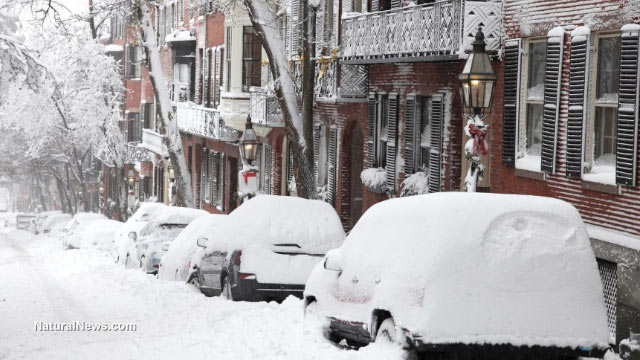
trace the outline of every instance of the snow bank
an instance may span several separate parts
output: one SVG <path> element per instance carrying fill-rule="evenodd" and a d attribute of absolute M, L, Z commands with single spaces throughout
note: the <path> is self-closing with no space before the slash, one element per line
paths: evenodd
<path fill-rule="evenodd" d="M 209 237 L 215 232 L 215 228 L 227 217 L 224 215 L 209 214 L 198 218 L 188 225 L 172 243 L 169 249 L 162 258 L 158 276 L 161 280 L 169 280 L 186 281 L 190 270 L 188 264 L 198 248 L 196 240 L 200 237 Z"/>
<path fill-rule="evenodd" d="M 640 251 L 640 238 L 636 236 L 631 235 L 618 231 L 590 224 L 586 225 L 588 233 L 590 237 L 598 240 L 607 242 Z"/>
<path fill-rule="evenodd" d="M 392 314 L 398 325 L 434 343 L 445 343 L 533 345 L 568 347 L 608 347 L 609 336 L 599 274 L 586 229 L 576 209 L 568 203 L 555 199 L 531 196 L 470 193 L 439 193 L 387 200 L 371 207 L 356 225 L 342 247 L 327 256 L 342 259 L 341 275 L 318 266 L 307 283 L 306 295 L 315 295 L 322 310 L 327 316 L 338 316 L 342 319 L 370 323 L 372 309 L 386 309 Z"/>

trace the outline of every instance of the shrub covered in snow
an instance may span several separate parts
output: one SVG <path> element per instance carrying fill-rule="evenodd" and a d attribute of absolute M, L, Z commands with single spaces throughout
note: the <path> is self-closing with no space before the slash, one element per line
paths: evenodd
<path fill-rule="evenodd" d="M 429 176 L 424 171 L 420 171 L 411 175 L 404 180 L 401 186 L 401 197 L 411 196 L 415 195 L 428 194 L 428 182 Z"/>
<path fill-rule="evenodd" d="M 382 193 L 385 191 L 386 183 L 386 173 L 384 168 L 367 168 L 361 172 L 360 176 L 363 184 L 368 188 L 373 191 L 378 193 Z"/>

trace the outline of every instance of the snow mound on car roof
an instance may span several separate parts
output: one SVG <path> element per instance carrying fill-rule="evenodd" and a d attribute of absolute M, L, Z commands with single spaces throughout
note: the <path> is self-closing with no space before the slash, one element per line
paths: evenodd
<path fill-rule="evenodd" d="M 362 286 L 357 295 L 373 301 L 373 306 L 389 309 L 402 325 L 432 343 L 481 343 L 573 347 L 587 345 L 606 347 L 609 337 L 598 270 L 585 227 L 576 209 L 565 201 L 541 197 L 513 195 L 452 193 L 439 193 L 385 201 L 375 205 L 365 213 L 339 251 L 344 260 L 341 278 L 347 281 L 359 274 Z M 367 286 L 368 280 L 383 278 L 379 285 Z M 365 250 L 367 260 L 362 259 Z"/>
<path fill-rule="evenodd" d="M 217 228 L 214 241 L 210 241 L 208 252 L 213 244 L 216 250 L 222 249 L 233 250 L 257 243 L 270 245 L 283 244 L 297 244 L 302 252 L 323 254 L 327 251 L 340 245 L 344 239 L 345 235 L 340 220 L 335 211 L 328 203 L 317 200 L 308 200 L 296 197 L 265 195 L 260 195 L 244 203 L 230 214 L 224 222 Z"/>
<path fill-rule="evenodd" d="M 168 206 L 159 213 L 156 216 L 153 220 L 154 223 L 163 224 L 188 224 L 197 218 L 204 215 L 208 215 L 209 213 L 203 210 L 183 207 Z"/>
<path fill-rule="evenodd" d="M 188 273 L 187 263 L 191 260 L 197 249 L 197 239 L 202 236 L 210 238 L 215 229 L 226 217 L 225 215 L 210 214 L 197 218 L 186 227 L 171 244 L 169 249 L 162 258 L 160 269 L 158 275 L 159 278 L 165 280 L 185 280 Z"/>

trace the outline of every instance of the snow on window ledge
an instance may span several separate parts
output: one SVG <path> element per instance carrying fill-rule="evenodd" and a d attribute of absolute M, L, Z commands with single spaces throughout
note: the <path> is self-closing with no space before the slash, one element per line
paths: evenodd
<path fill-rule="evenodd" d="M 599 159 L 595 161 L 591 169 L 588 173 L 583 174 L 582 180 L 586 181 L 608 185 L 616 185 L 615 157 L 609 156 L 604 156 Z"/>
<path fill-rule="evenodd" d="M 383 168 L 369 168 L 362 171 L 360 175 L 362 182 L 370 191 L 379 194 L 383 194 L 386 190 L 386 170 Z"/>
<path fill-rule="evenodd" d="M 515 165 L 516 169 L 524 170 L 528 171 L 537 172 L 541 172 L 541 156 L 537 155 L 532 155 L 528 154 L 522 157 L 517 158 Z"/>

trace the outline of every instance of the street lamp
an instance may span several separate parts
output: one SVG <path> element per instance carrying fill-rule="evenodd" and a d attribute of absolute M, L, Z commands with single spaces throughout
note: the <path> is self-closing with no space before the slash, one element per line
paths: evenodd
<path fill-rule="evenodd" d="M 132 188 L 135 184 L 135 176 L 133 170 L 129 170 L 128 173 L 127 179 L 128 185 Z"/>
<path fill-rule="evenodd" d="M 245 130 L 242 139 L 240 143 L 241 154 L 244 159 L 248 165 L 253 165 L 256 158 L 258 146 L 258 141 L 254 130 L 252 124 L 250 116 L 248 116 L 247 121 L 245 125 Z"/>
<path fill-rule="evenodd" d="M 170 162 L 167 168 L 168 173 L 170 181 L 174 181 L 175 179 L 175 175 L 174 168 Z"/>
<path fill-rule="evenodd" d="M 461 85 L 461 93 L 464 109 L 472 111 L 473 115 L 468 117 L 465 132 L 469 139 L 465 145 L 465 156 L 471 162 L 464 184 L 466 191 L 475 192 L 477 183 L 484 173 L 484 167 L 479 156 L 487 154 L 487 145 L 485 138 L 489 127 L 484 124 L 482 111 L 491 107 L 494 87 L 497 77 L 493 70 L 486 48 L 485 37 L 480 27 L 472 44 L 473 48 L 459 77 Z"/>

